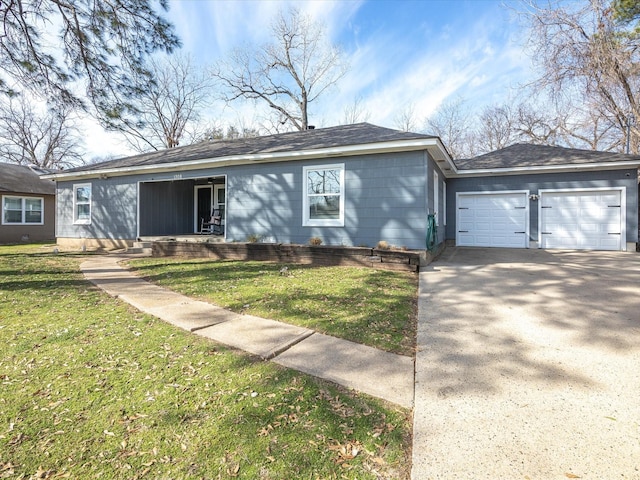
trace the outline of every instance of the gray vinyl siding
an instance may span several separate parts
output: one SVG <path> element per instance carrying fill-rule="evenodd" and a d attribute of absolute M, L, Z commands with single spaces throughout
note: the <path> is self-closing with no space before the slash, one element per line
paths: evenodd
<path fill-rule="evenodd" d="M 137 199 L 137 183 L 133 177 L 115 177 L 107 179 L 94 179 L 71 182 L 59 182 L 57 186 L 57 211 L 56 236 L 64 238 L 136 239 Z M 91 218 L 91 223 L 86 225 L 75 225 L 73 217 L 73 185 L 90 183 L 92 187 Z"/>
<path fill-rule="evenodd" d="M 636 169 L 586 172 L 558 173 L 554 174 L 517 175 L 486 177 L 462 178 L 452 178 L 447 181 L 447 219 L 446 238 L 456 240 L 456 194 L 462 192 L 492 192 L 512 190 L 529 190 L 529 194 L 537 194 L 540 189 L 586 189 L 593 188 L 626 187 L 626 220 L 627 242 L 638 242 L 638 178 Z M 538 202 L 530 200 L 530 240 L 537 241 L 538 237 Z"/>
<path fill-rule="evenodd" d="M 382 239 L 393 245 L 411 248 L 424 248 L 426 191 L 425 179 L 428 159 L 425 152 L 411 152 L 398 154 L 384 154 L 305 162 L 291 162 L 261 166 L 249 165 L 228 169 L 227 208 L 227 240 L 245 241 L 248 235 L 260 235 L 264 241 L 282 243 L 307 243 L 311 237 L 320 237 L 325 245 L 374 246 Z M 345 219 L 343 227 L 313 227 L 303 226 L 303 194 L 304 188 L 303 167 L 308 166 L 318 166 L 344 164 L 345 170 Z"/>
<path fill-rule="evenodd" d="M 307 244 L 311 237 L 320 237 L 325 245 L 374 246 L 382 239 L 393 245 L 413 249 L 424 249 L 427 223 L 426 210 L 434 201 L 428 194 L 432 188 L 430 171 L 436 166 L 425 151 L 408 152 L 337 158 L 322 160 L 256 164 L 215 168 L 172 173 L 150 174 L 58 183 L 58 237 L 132 239 L 138 236 L 177 235 L 194 233 L 194 186 L 212 179 L 217 182 L 226 177 L 226 202 L 225 237 L 227 241 L 246 241 L 249 235 L 258 235 L 266 242 Z M 303 167 L 345 164 L 345 219 L 343 227 L 303 227 Z M 92 183 L 92 221 L 90 225 L 73 225 L 73 184 Z M 140 227 L 138 231 L 138 185 L 140 181 Z M 444 232 L 439 232 L 439 237 L 444 238 Z"/>

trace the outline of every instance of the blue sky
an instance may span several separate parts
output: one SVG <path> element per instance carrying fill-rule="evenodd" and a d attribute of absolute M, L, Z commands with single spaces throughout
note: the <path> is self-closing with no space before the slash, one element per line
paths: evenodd
<path fill-rule="evenodd" d="M 444 101 L 462 98 L 472 105 L 498 104 L 513 96 L 518 85 L 529 78 L 530 59 L 524 54 L 522 33 L 510 4 L 517 8 L 517 3 L 494 0 L 420 0 L 398 1 L 374 0 L 312 0 L 301 2 L 236 0 L 173 0 L 168 15 L 182 40 L 184 53 L 189 53 L 198 65 L 209 65 L 222 58 L 234 47 L 265 43 L 268 39 L 271 18 L 281 9 L 295 5 L 325 25 L 330 41 L 341 46 L 350 65 L 350 70 L 337 86 L 311 107 L 311 123 L 319 127 L 339 124 L 344 115 L 344 108 L 359 97 L 371 123 L 393 128 L 399 113 L 411 106 L 421 128 L 426 118 Z M 255 108 L 251 105 L 236 104 L 229 108 L 214 103 L 207 113 L 218 122 L 241 122 L 248 126 L 255 121 Z M 93 129 L 94 145 L 101 145 L 99 153 L 89 140 L 86 147 L 94 154 L 127 154 L 126 146 Z"/>

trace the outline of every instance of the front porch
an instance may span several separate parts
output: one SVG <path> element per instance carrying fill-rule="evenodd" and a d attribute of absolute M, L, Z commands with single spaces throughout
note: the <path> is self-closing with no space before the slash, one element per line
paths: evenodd
<path fill-rule="evenodd" d="M 173 180 L 143 181 L 138 183 L 138 231 L 137 238 L 142 239 L 175 238 L 180 237 L 182 241 L 205 241 L 201 238 L 211 241 L 225 241 L 226 209 L 226 175 L 212 176 L 183 179 L 179 174 Z M 212 231 L 209 223 L 214 213 L 221 218 L 221 225 Z"/>

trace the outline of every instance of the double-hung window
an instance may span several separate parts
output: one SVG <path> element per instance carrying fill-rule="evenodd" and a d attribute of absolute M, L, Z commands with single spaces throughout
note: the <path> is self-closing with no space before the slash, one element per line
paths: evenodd
<path fill-rule="evenodd" d="M 344 226 L 344 164 L 318 166 L 304 167 L 303 172 L 304 181 L 303 194 L 303 226 Z"/>
<path fill-rule="evenodd" d="M 42 225 L 44 221 L 43 217 L 44 199 L 40 197 L 28 197 L 2 196 L 2 224 L 9 225 Z"/>
<path fill-rule="evenodd" d="M 91 224 L 91 201 L 92 197 L 91 184 L 76 184 L 73 188 L 74 224 Z"/>

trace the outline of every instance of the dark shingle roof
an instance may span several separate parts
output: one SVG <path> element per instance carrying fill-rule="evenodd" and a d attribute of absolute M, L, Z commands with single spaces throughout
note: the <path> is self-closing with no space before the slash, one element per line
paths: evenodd
<path fill-rule="evenodd" d="M 40 172 L 27 166 L 23 166 L 14 164 L 0 163 L 0 192 L 32 194 L 47 194 L 51 195 L 55 194 L 55 183 L 49 180 L 41 180 L 38 173 L 52 173 L 48 170 L 41 170 Z"/>
<path fill-rule="evenodd" d="M 209 159 L 231 156 L 279 153 L 337 147 L 370 143 L 435 137 L 428 135 L 398 131 L 365 123 L 285 133 L 258 137 L 224 140 L 205 141 L 192 145 L 147 153 L 67 170 L 65 172 L 80 172 L 94 170 L 131 167 L 153 165 Z"/>
<path fill-rule="evenodd" d="M 454 161 L 459 171 L 482 169 L 501 169 L 542 166 L 581 165 L 598 163 L 629 162 L 630 166 L 640 163 L 640 156 L 617 153 L 576 149 L 552 146 L 528 144 L 515 144 L 508 147 L 469 159 L 458 159 Z"/>

